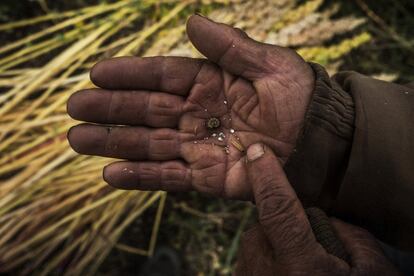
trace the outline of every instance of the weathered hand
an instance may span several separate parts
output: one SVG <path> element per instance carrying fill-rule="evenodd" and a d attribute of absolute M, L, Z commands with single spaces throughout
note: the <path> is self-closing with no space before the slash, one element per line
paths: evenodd
<path fill-rule="evenodd" d="M 92 70 L 91 79 L 99 88 L 75 93 L 68 102 L 68 112 L 73 118 L 104 125 L 82 124 L 71 129 L 67 136 L 71 145 L 78 153 L 132 160 L 114 163 L 104 168 L 104 178 L 110 184 L 119 188 L 128 189 L 181 191 L 191 189 L 228 198 L 252 199 L 251 187 L 248 183 L 244 159 L 245 153 L 243 149 L 256 142 L 263 142 L 269 145 L 283 161 L 287 159 L 295 144 L 314 85 L 313 70 L 293 50 L 256 42 L 238 29 L 195 15 L 188 20 L 187 33 L 193 44 L 208 59 L 195 59 L 179 57 L 151 57 L 143 58 L 131 57 L 115 58 L 98 63 Z M 221 125 L 213 129 L 209 129 L 217 122 Z"/>
<path fill-rule="evenodd" d="M 337 219 L 331 218 L 330 222 L 337 236 L 342 243 L 349 256 L 348 262 L 328 253 L 316 240 L 304 209 L 288 181 L 279 161 L 273 153 L 271 149 L 260 144 L 255 144 L 248 148 L 247 159 L 247 176 L 252 186 L 259 217 L 259 224 L 249 230 L 243 235 L 235 272 L 236 276 L 300 275 L 400 275 L 384 255 L 379 245 L 373 236 L 364 229 L 348 224 Z M 326 232 L 326 225 L 317 224 L 319 230 L 324 229 Z"/>

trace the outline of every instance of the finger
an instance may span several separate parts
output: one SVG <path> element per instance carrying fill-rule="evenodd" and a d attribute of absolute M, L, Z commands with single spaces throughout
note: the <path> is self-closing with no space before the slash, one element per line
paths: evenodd
<path fill-rule="evenodd" d="M 268 49 L 267 45 L 259 43 L 249 38 L 244 32 L 239 29 L 234 28 L 225 24 L 217 23 L 207 18 L 197 15 L 192 15 L 187 22 L 187 34 L 193 45 L 204 55 L 210 60 L 218 64 L 226 70 L 233 74 L 242 76 L 248 79 L 252 80 L 261 76 L 268 70 L 265 63 L 265 58 L 268 54 Z"/>
<path fill-rule="evenodd" d="M 203 62 L 201 59 L 195 59 L 180 57 L 159 57 L 122 57 L 105 60 L 98 63 L 92 68 L 90 75 L 92 82 L 98 86 L 105 89 L 117 89 L 121 90 L 125 89 L 140 90 L 149 90 L 165 92 L 180 95 L 187 95 L 190 90 Z"/>
<path fill-rule="evenodd" d="M 330 222 L 330 218 L 326 215 L 324 211 L 318 208 L 314 207 L 310 207 L 305 210 L 312 229 L 314 235 L 319 244 L 326 250 L 326 252 L 339 258 L 349 263 L 349 257 L 341 241 L 338 237 L 333 227 Z"/>
<path fill-rule="evenodd" d="M 176 127 L 182 112 L 184 101 L 182 97 L 164 93 L 140 91 L 116 91 L 97 89 L 91 89 L 78 92 L 72 95 L 68 101 L 67 108 L 69 115 L 75 119 L 89 122 L 109 124 L 136 125 L 145 125 L 153 127 Z"/>
<path fill-rule="evenodd" d="M 376 271 L 381 271 L 380 265 L 384 268 L 383 272 L 388 271 L 393 267 L 392 265 L 385 256 L 379 244 L 373 236 L 367 231 L 361 228 L 344 222 L 334 218 L 331 218 L 331 223 L 340 239 L 343 243 L 346 250 L 349 254 L 352 267 L 360 272 L 366 272 L 362 275 L 370 275 L 373 273 L 372 268 L 376 267 Z M 396 273 L 395 275 L 400 275 Z"/>
<path fill-rule="evenodd" d="M 105 167 L 103 173 L 104 179 L 107 183 L 116 188 L 130 190 L 136 189 L 139 190 L 153 190 L 176 191 L 187 191 L 191 189 L 191 171 L 184 163 L 179 161 L 159 162 L 132 162 L 123 161 L 113 163 Z"/>
<path fill-rule="evenodd" d="M 189 135 L 180 133 L 170 129 L 159 129 L 153 130 L 145 128 L 135 127 L 109 127 L 86 124 L 81 124 L 70 129 L 68 135 L 68 139 L 71 146 L 75 151 L 81 154 L 102 156 L 125 159 L 136 160 L 171 160 L 180 158 L 180 153 L 181 143 L 190 139 Z"/>
<path fill-rule="evenodd" d="M 280 163 L 270 148 L 261 144 L 252 144 L 247 151 L 247 171 L 249 182 L 251 183 L 255 200 L 259 215 L 259 221 L 265 232 L 277 255 L 281 258 L 287 258 L 302 254 L 305 251 L 316 246 L 316 241 L 304 210 L 293 189 L 290 185 Z"/>

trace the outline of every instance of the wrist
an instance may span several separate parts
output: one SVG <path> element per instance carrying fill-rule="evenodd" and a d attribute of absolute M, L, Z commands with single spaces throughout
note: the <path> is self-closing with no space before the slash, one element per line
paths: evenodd
<path fill-rule="evenodd" d="M 276 120 L 278 124 L 277 132 L 274 133 L 276 140 L 281 141 L 282 149 L 276 149 L 276 151 L 283 164 L 288 160 L 297 143 L 297 141 L 304 126 L 305 122 L 306 113 L 312 98 L 312 96 L 315 86 L 316 77 L 314 71 L 310 65 L 302 60 L 300 63 L 296 63 L 295 67 L 289 67 L 285 68 L 285 73 L 270 77 L 273 79 L 266 81 L 272 84 L 272 90 L 276 93 L 274 101 L 277 103 L 277 116 Z"/>
<path fill-rule="evenodd" d="M 304 122 L 297 139 L 295 147 L 285 165 L 285 170 L 292 185 L 295 189 L 299 197 L 306 206 L 318 206 L 324 208 L 325 210 L 329 209 L 336 196 L 347 163 L 352 141 L 354 126 L 354 105 L 352 97 L 340 88 L 336 83 L 331 81 L 327 73 L 320 65 L 309 63 L 315 75 L 315 85 L 304 118 Z"/>

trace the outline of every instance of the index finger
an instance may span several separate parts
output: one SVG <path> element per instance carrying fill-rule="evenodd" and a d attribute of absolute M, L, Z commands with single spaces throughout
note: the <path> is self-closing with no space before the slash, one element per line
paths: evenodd
<path fill-rule="evenodd" d="M 97 63 L 92 69 L 90 75 L 92 82 L 100 88 L 122 90 L 150 90 L 170 93 L 180 95 L 187 95 L 191 89 L 197 75 L 202 67 L 203 59 L 196 59 L 181 57 L 169 57 L 157 56 L 155 57 L 120 57 L 108 59 Z"/>
<path fill-rule="evenodd" d="M 279 161 L 270 148 L 261 144 L 254 144 L 247 149 L 247 172 L 249 181 L 252 186 L 255 200 L 259 215 L 259 221 L 262 226 L 269 241 L 274 249 L 276 255 L 280 258 L 291 258 L 303 253 L 317 245 L 316 240 L 314 236 L 306 214 L 301 204 L 287 178 Z"/>

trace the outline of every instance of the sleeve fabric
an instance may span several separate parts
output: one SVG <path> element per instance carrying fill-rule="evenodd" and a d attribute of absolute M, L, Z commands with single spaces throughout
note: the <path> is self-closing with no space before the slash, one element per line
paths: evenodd
<path fill-rule="evenodd" d="M 379 239 L 401 249 L 414 249 L 414 86 L 389 83 L 371 78 L 354 72 L 340 72 L 331 79 L 321 65 L 311 64 L 316 76 L 315 90 L 307 112 L 304 125 L 295 149 L 285 165 L 285 170 L 291 183 L 305 206 L 319 206 L 330 214 L 366 228 Z"/>

